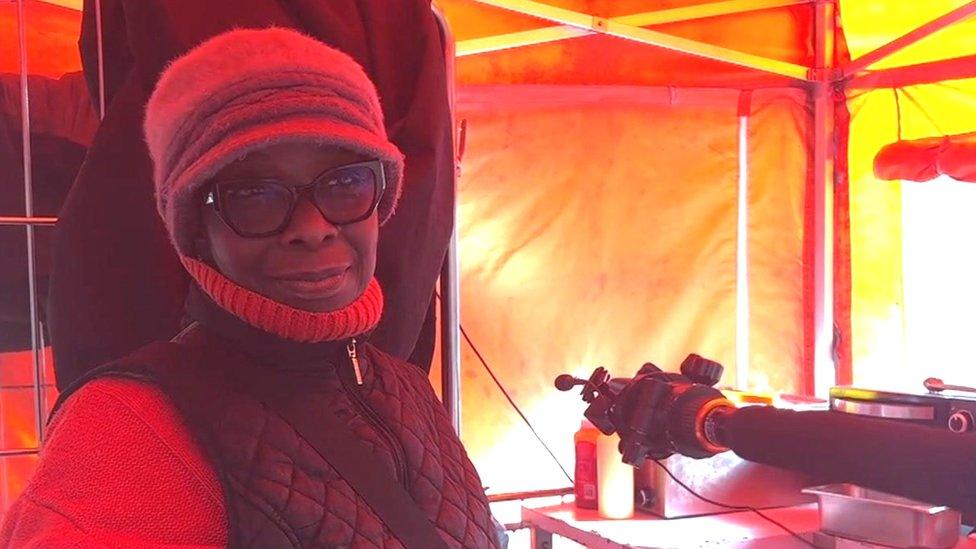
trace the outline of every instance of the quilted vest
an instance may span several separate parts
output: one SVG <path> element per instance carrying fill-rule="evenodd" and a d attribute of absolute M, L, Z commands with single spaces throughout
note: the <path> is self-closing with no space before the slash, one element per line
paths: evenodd
<path fill-rule="evenodd" d="M 156 384 L 171 400 L 215 470 L 223 488 L 230 527 L 230 547 L 403 547 L 355 490 L 281 417 L 286 409 L 312 415 L 335 414 L 387 465 L 450 547 L 478 548 L 499 547 L 482 483 L 422 370 L 363 343 L 346 342 L 297 345 L 270 338 L 212 307 L 195 316 L 199 319 L 173 343 L 154 343 L 121 360 L 96 369 L 60 397 L 62 401 L 86 381 L 105 376 L 124 376 Z M 357 384 L 347 346 L 356 345 L 362 385 Z"/>

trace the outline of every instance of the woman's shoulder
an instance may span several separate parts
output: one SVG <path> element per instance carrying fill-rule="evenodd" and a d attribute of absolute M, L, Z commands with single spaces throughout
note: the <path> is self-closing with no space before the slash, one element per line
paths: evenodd
<path fill-rule="evenodd" d="M 98 433 L 119 438 L 107 438 L 101 442 L 108 443 L 130 437 L 147 436 L 170 442 L 167 446 L 176 451 L 181 446 L 176 442 L 189 441 L 189 436 L 176 408 L 160 387 L 150 382 L 120 376 L 110 375 L 90 380 L 72 393 L 55 413 L 48 430 L 49 439 L 42 450 L 42 454 L 46 453 L 63 438 L 83 438 Z"/>
<path fill-rule="evenodd" d="M 56 413 L 43 444 L 35 472 L 21 499 L 51 510 L 85 531 L 131 532 L 147 539 L 174 539 L 214 541 L 226 534 L 222 492 L 215 474 L 184 425 L 177 410 L 162 391 L 152 384 L 132 379 L 105 377 L 89 381 L 73 393 Z"/>
<path fill-rule="evenodd" d="M 179 412 L 162 390 L 154 384 L 140 380 L 109 376 L 89 381 L 70 396 L 52 420 L 46 441 L 41 450 L 41 464 L 57 457 L 63 452 L 75 453 L 78 448 L 90 449 L 92 453 L 75 455 L 81 461 L 90 460 L 97 461 L 107 468 L 117 464 L 134 476 L 144 472 L 155 477 L 158 473 L 152 470 L 159 465 L 170 463 L 206 487 L 219 500 L 223 499 L 219 487 L 199 445 L 195 443 Z"/>

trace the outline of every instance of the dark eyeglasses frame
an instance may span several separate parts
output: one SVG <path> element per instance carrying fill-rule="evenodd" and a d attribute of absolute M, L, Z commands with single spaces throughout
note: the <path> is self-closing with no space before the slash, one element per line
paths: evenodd
<path fill-rule="evenodd" d="M 264 178 L 231 179 L 213 182 L 204 197 L 204 204 L 213 205 L 215 212 L 224 225 L 243 238 L 260 238 L 278 235 L 284 231 L 291 222 L 299 199 L 308 198 L 309 202 L 316 208 L 326 221 L 336 226 L 348 225 L 360 222 L 370 217 L 376 210 L 385 191 L 386 184 L 383 163 L 379 160 L 370 160 L 330 168 L 317 175 L 311 183 L 294 187 L 282 184 L 280 180 Z M 288 189 L 291 194 L 290 208 L 281 225 L 272 230 L 261 233 L 246 233 L 241 231 L 224 217 L 221 206 L 220 186 L 243 182 L 268 182 L 275 183 Z M 338 223 L 330 219 L 317 204 L 312 194 L 317 186 L 321 183 L 322 179 L 335 171 L 362 166 L 370 168 L 374 176 L 375 195 L 372 205 L 363 215 L 355 219 Z"/>

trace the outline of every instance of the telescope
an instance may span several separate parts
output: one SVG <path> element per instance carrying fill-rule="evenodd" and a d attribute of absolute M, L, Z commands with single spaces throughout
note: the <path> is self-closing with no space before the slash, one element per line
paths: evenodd
<path fill-rule="evenodd" d="M 604 368 L 597 368 L 587 380 L 564 374 L 555 379 L 556 388 L 565 392 L 580 385 L 582 398 L 588 405 L 584 414 L 604 435 L 619 434 L 622 461 L 637 467 L 646 459 L 661 460 L 676 453 L 701 460 L 729 450 L 745 460 L 803 473 L 821 484 L 848 483 L 890 494 L 955 508 L 967 516 L 976 516 L 976 437 L 970 433 L 972 413 L 935 393 L 929 398 L 941 400 L 927 406 L 923 396 L 904 406 L 890 400 L 898 395 L 839 388 L 831 393 L 837 409 L 826 411 L 795 411 L 766 406 L 738 407 L 715 387 L 723 372 L 722 365 L 694 354 L 684 360 L 678 373 L 666 372 L 651 363 L 644 364 L 633 378 L 612 378 Z M 915 414 L 898 421 L 900 411 L 908 409 Z M 944 420 L 949 428 L 936 428 Z M 976 400 L 962 402 L 972 406 Z"/>

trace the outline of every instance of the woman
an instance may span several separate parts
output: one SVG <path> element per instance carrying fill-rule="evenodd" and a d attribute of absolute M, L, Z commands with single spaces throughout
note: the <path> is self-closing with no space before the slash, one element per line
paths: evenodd
<path fill-rule="evenodd" d="M 186 301 L 191 324 L 171 342 L 153 344 L 120 361 L 100 368 L 61 397 L 34 478 L 6 517 L 0 540 L 10 546 L 110 545 L 287 546 L 423 546 L 403 528 L 424 530 L 427 521 L 438 545 L 491 548 L 498 545 L 481 483 L 422 371 L 380 352 L 366 342 L 382 311 L 382 291 L 373 278 L 378 227 L 392 215 L 399 192 L 404 158 L 386 137 L 376 91 L 360 67 L 346 55 L 289 29 L 234 30 L 209 40 L 173 63 L 163 74 L 146 108 L 145 135 L 153 161 L 158 209 L 181 260 L 195 282 Z M 372 481 L 392 499 L 405 493 L 406 521 L 365 486 Z"/>

